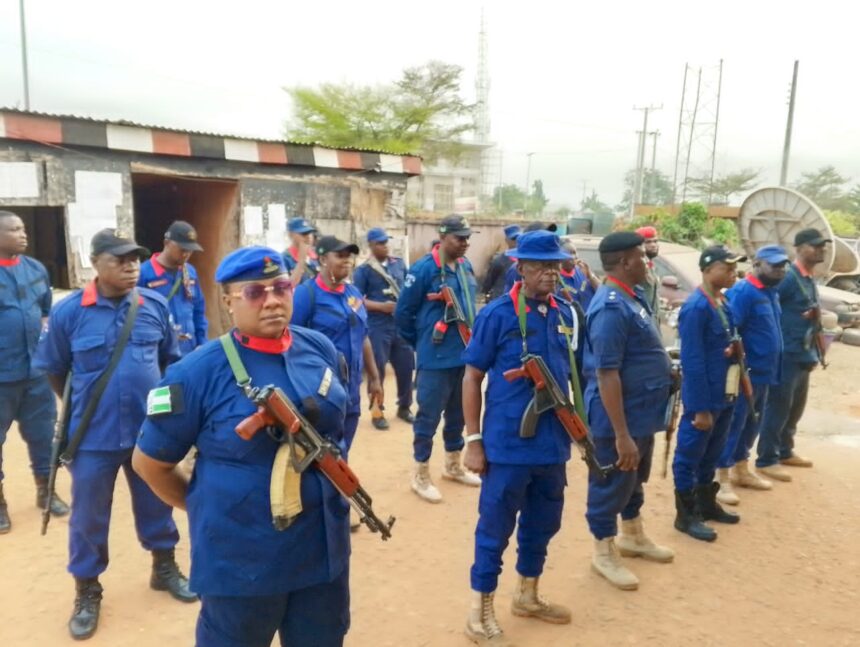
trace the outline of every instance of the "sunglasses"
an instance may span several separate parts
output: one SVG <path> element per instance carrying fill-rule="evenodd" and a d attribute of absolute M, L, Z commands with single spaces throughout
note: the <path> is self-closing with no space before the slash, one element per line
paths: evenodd
<path fill-rule="evenodd" d="M 291 281 L 287 279 L 280 279 L 275 281 L 269 287 L 258 283 L 253 283 L 243 286 L 239 292 L 231 292 L 231 296 L 241 297 L 247 302 L 251 304 L 259 304 L 265 300 L 267 293 L 272 292 L 275 297 L 281 299 L 293 293 L 293 285 Z"/>

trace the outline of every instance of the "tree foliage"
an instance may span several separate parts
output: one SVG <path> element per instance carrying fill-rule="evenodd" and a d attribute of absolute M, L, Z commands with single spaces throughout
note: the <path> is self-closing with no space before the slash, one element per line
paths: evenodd
<path fill-rule="evenodd" d="M 655 169 L 653 173 L 649 167 L 643 171 L 643 204 L 656 205 L 663 205 L 670 204 L 672 200 L 672 184 L 668 177 L 660 171 Z M 617 211 L 628 211 L 633 197 L 633 190 L 635 185 L 636 169 L 631 169 L 624 175 L 624 192 L 621 201 L 617 207 Z"/>
<path fill-rule="evenodd" d="M 856 237 L 860 234 L 860 215 L 843 211 L 824 210 L 824 214 L 828 221 L 835 235 L 842 237 L 847 237 L 851 238 Z"/>
<path fill-rule="evenodd" d="M 813 172 L 801 173 L 801 179 L 794 184 L 794 188 L 808 197 L 823 210 L 844 211 L 857 211 L 860 204 L 856 198 L 860 198 L 860 186 L 856 186 L 852 191 L 846 192 L 845 187 L 849 181 L 848 177 L 843 176 L 832 166 L 824 166 Z"/>
<path fill-rule="evenodd" d="M 492 202 L 494 210 L 501 214 L 508 214 L 516 212 L 523 212 L 528 215 L 540 215 L 550 200 L 544 195 L 543 184 L 541 180 L 535 180 L 532 185 L 532 190 L 527 197 L 522 189 L 514 184 L 506 184 L 496 187 L 493 194 Z"/>
<path fill-rule="evenodd" d="M 591 195 L 587 196 L 581 203 L 581 209 L 584 211 L 590 211 L 600 215 L 604 215 L 613 213 L 612 208 L 607 204 L 601 201 L 596 191 L 592 190 Z"/>
<path fill-rule="evenodd" d="M 345 83 L 325 83 L 315 88 L 298 86 L 285 89 L 293 100 L 293 114 L 284 131 L 288 139 L 301 142 L 311 142 L 333 147 L 378 149 L 394 153 L 420 153 L 431 161 L 440 155 L 456 156 L 460 149 L 458 143 L 464 134 L 472 128 L 472 107 L 459 96 L 461 67 L 437 61 L 431 61 L 423 65 L 404 70 L 400 79 L 391 84 L 368 86 Z"/>
<path fill-rule="evenodd" d="M 714 205 L 729 205 L 732 196 L 749 192 L 759 183 L 760 170 L 745 168 L 739 171 L 715 177 L 712 181 L 708 178 L 691 178 L 688 183 L 696 191 L 702 194 L 711 196 L 710 203 Z"/>
<path fill-rule="evenodd" d="M 653 225 L 657 227 L 661 239 L 701 249 L 710 244 L 719 243 L 725 244 L 731 247 L 738 245 L 738 235 L 734 221 L 709 216 L 707 209 L 702 203 L 683 203 L 677 215 L 672 215 L 668 211 L 659 209 L 647 216 L 640 216 L 632 220 L 628 228 L 632 230 L 645 225 Z"/>

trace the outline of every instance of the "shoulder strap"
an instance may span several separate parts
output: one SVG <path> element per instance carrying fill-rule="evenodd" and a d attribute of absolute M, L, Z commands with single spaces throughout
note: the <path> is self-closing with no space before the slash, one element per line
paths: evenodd
<path fill-rule="evenodd" d="M 67 463 L 72 460 L 86 433 L 100 400 L 109 381 L 118 365 L 131 333 L 139 308 L 139 294 L 136 288 L 131 291 L 131 303 L 123 326 L 120 332 L 110 358 L 108 365 L 96 383 L 85 408 L 78 426 L 60 457 L 61 463 Z"/>
<path fill-rule="evenodd" d="M 239 356 L 235 343 L 231 337 L 231 333 L 228 332 L 218 337 L 224 351 L 231 369 L 236 380 L 237 385 L 244 390 L 251 385 L 251 379 Z"/>
<path fill-rule="evenodd" d="M 400 293 L 400 288 L 394 280 L 385 270 L 377 259 L 371 256 L 367 262 L 368 266 L 383 278 L 397 297 Z"/>
<path fill-rule="evenodd" d="M 177 276 L 171 289 L 166 298 L 168 302 L 175 296 L 179 289 L 183 281 L 183 276 L 182 272 L 177 272 Z"/>

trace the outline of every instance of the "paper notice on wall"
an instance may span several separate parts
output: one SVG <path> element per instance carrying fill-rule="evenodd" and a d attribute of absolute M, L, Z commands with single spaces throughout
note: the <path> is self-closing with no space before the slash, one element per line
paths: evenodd
<path fill-rule="evenodd" d="M 30 162 L 1 162 L 0 167 L 0 198 L 38 198 L 40 194 L 39 187 L 39 180 L 37 164 Z"/>
<path fill-rule="evenodd" d="M 87 268 L 91 267 L 89 260 L 90 243 L 94 235 L 99 231 L 106 228 L 117 228 L 117 218 L 116 205 L 111 202 L 98 201 L 83 203 L 68 203 L 67 208 L 67 217 L 70 237 L 72 242 L 72 249 L 78 252 L 82 267 Z"/>
<path fill-rule="evenodd" d="M 263 212 L 262 207 L 256 206 L 245 206 L 243 210 L 243 222 L 244 234 L 247 236 L 257 236 L 264 234 L 263 221 Z"/>
<path fill-rule="evenodd" d="M 268 218 L 268 226 L 266 236 L 266 241 L 268 246 L 280 251 L 283 247 L 285 243 L 286 227 L 286 210 L 284 204 L 269 204 L 267 208 Z"/>
<path fill-rule="evenodd" d="M 122 177 L 121 173 L 110 172 L 75 171 L 75 203 L 109 203 L 113 205 L 119 205 L 123 204 Z"/>

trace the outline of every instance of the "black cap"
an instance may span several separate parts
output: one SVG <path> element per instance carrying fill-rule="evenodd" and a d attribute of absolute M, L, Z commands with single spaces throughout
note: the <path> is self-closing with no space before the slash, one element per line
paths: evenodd
<path fill-rule="evenodd" d="M 623 251 L 636 247 L 644 243 L 644 237 L 637 233 L 629 231 L 622 231 L 618 232 L 613 232 L 601 239 L 598 249 L 599 253 L 605 253 Z"/>
<path fill-rule="evenodd" d="M 804 244 L 808 244 L 814 246 L 818 246 L 833 242 L 832 239 L 824 238 L 822 234 L 818 229 L 812 228 L 800 230 L 795 236 L 794 245 L 797 246 Z"/>
<path fill-rule="evenodd" d="M 334 236 L 329 235 L 327 236 L 322 236 L 316 243 L 315 247 L 317 255 L 322 256 L 330 252 L 335 252 L 348 251 L 353 254 L 359 254 L 359 247 L 354 244 L 345 242 L 340 240 Z"/>
<path fill-rule="evenodd" d="M 527 232 L 544 230 L 552 232 L 557 232 L 557 225 L 554 223 L 547 224 L 541 221 L 535 221 L 527 225 L 523 230 L 524 233 Z"/>
<path fill-rule="evenodd" d="M 195 228 L 187 222 L 179 220 L 172 223 L 165 234 L 165 239 L 170 240 L 178 245 L 185 251 L 204 251 L 197 241 L 197 234 Z"/>
<path fill-rule="evenodd" d="M 131 253 L 136 252 L 141 256 L 148 256 L 151 251 L 140 245 L 122 231 L 118 229 L 109 228 L 101 230 L 94 235 L 91 241 L 91 254 L 95 256 L 104 253 L 108 253 L 115 256 L 123 256 Z"/>
<path fill-rule="evenodd" d="M 451 214 L 442 219 L 438 229 L 440 234 L 451 234 L 464 237 L 469 236 L 473 233 L 467 220 L 464 216 L 457 214 Z"/>
<path fill-rule="evenodd" d="M 699 267 L 703 270 L 712 264 L 721 261 L 725 263 L 732 264 L 739 262 L 743 262 L 747 260 L 747 256 L 737 255 L 723 245 L 715 245 L 708 247 L 701 252 L 699 263 Z"/>

